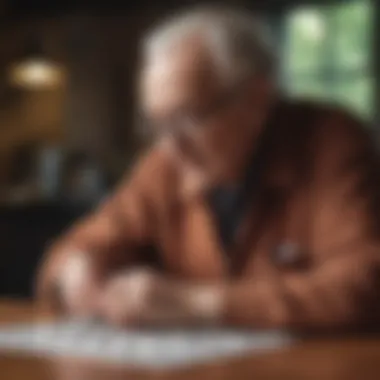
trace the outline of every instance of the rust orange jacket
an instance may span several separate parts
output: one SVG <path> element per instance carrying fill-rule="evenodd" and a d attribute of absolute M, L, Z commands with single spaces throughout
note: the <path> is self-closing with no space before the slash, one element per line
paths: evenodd
<path fill-rule="evenodd" d="M 177 161 L 158 146 L 150 150 L 137 164 L 133 172 L 97 211 L 81 221 L 56 242 L 49 252 L 41 276 L 45 280 L 56 270 L 58 259 L 72 249 L 80 249 L 88 253 L 99 267 L 111 269 L 125 265 L 137 265 L 147 261 L 158 266 L 164 273 L 193 281 L 214 280 L 228 282 L 233 290 L 227 300 L 225 323 L 258 327 L 288 327 L 311 328 L 342 326 L 372 322 L 377 318 L 379 306 L 380 232 L 380 212 L 379 208 L 380 182 L 376 150 L 367 131 L 355 120 L 340 110 L 313 104 L 284 101 L 273 116 L 264 154 L 262 175 L 238 232 L 236 243 L 228 253 L 224 252 L 214 222 L 214 217 L 202 192 L 190 190 L 191 180 Z"/>

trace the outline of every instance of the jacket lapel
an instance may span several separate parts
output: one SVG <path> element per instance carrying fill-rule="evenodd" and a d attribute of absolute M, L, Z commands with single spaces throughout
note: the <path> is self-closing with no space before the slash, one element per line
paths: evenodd
<path fill-rule="evenodd" d="M 206 200 L 202 197 L 198 197 L 190 201 L 186 207 L 184 218 L 183 233 L 183 239 L 182 246 L 183 252 L 181 265 L 188 274 L 202 278 L 222 278 L 227 274 L 228 267 L 224 257 L 222 248 L 212 215 Z"/>
<path fill-rule="evenodd" d="M 230 275 L 234 277 L 239 276 L 244 272 L 253 253 L 263 237 L 271 233 L 272 239 L 274 245 L 278 230 L 283 222 L 283 212 L 290 195 L 292 187 L 290 183 L 290 175 L 288 181 L 281 182 L 281 177 L 276 178 L 275 173 L 268 170 L 268 174 L 273 174 L 273 177 L 269 176 L 265 176 L 260 184 L 260 188 L 256 197 L 249 206 L 246 216 L 242 224 L 237 237 L 235 248 L 230 254 L 232 258 L 229 269 Z"/>

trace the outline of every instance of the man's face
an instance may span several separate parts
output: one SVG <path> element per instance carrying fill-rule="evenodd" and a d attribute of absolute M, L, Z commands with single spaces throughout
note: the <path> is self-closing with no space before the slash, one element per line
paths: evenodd
<path fill-rule="evenodd" d="M 262 95 L 258 86 L 253 92 L 253 87 L 249 82 L 254 80 L 249 78 L 244 83 L 236 84 L 235 88 L 227 88 L 222 86 L 210 56 L 198 40 L 189 41 L 181 47 L 169 54 L 155 59 L 146 63 L 142 74 L 141 91 L 141 105 L 145 115 L 155 132 L 163 138 L 168 138 L 182 155 L 193 163 L 202 166 L 218 165 L 217 161 L 223 156 L 228 157 L 238 149 L 241 142 L 241 130 L 254 122 L 255 108 L 259 107 Z"/>

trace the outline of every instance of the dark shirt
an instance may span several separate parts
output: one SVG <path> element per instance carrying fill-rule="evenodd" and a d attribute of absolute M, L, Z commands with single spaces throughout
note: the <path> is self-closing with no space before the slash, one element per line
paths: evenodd
<path fill-rule="evenodd" d="M 254 200 L 256 193 L 255 191 L 258 187 L 266 158 L 269 151 L 268 147 L 272 130 L 275 125 L 280 114 L 278 104 L 272 109 L 272 113 L 258 140 L 255 144 L 247 164 L 246 170 L 240 182 L 235 186 L 219 186 L 211 191 L 208 199 L 209 205 L 214 215 L 215 222 L 219 233 L 220 240 L 226 253 L 235 242 L 236 232 L 248 207 Z"/>
<path fill-rule="evenodd" d="M 264 158 L 263 144 L 260 143 L 259 149 L 255 149 L 249 161 L 244 175 L 240 182 L 235 186 L 220 186 L 213 189 L 209 195 L 208 201 L 214 216 L 221 242 L 225 251 L 229 251 L 231 247 L 235 242 L 236 232 L 241 222 L 248 207 L 254 199 L 256 189 L 260 180 Z"/>

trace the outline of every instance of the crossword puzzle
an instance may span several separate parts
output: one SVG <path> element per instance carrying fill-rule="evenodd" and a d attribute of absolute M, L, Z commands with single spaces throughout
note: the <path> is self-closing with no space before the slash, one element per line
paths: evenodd
<path fill-rule="evenodd" d="M 68 322 L 39 324 L 13 325 L 0 329 L 0 350 L 15 350 L 30 353 L 34 355 L 71 356 L 78 358 L 89 358 L 118 363 L 129 364 L 136 366 L 166 367 L 186 365 L 224 357 L 236 356 L 254 351 L 258 352 L 277 349 L 291 344 L 295 339 L 283 332 L 256 332 L 221 330 L 120 330 L 94 323 L 84 322 Z"/>

